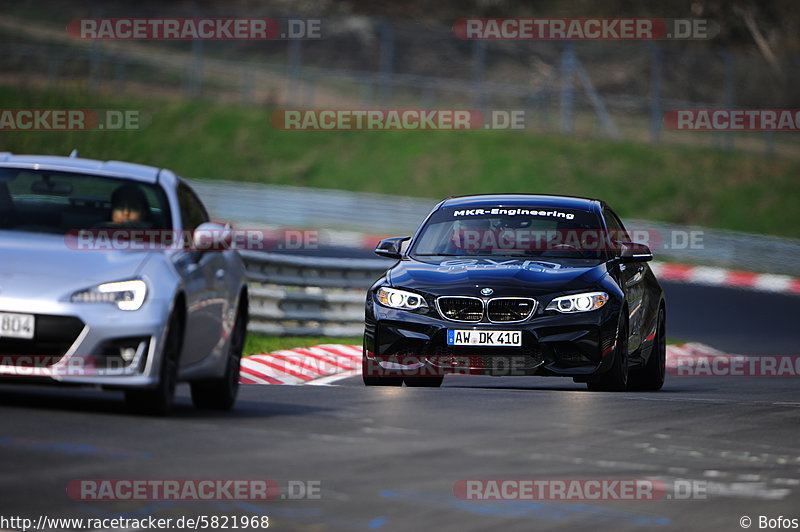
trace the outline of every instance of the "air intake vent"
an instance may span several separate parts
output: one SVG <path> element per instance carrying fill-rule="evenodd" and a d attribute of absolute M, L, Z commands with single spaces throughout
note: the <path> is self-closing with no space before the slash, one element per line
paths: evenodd
<path fill-rule="evenodd" d="M 478 298 L 459 296 L 444 296 L 437 299 L 437 306 L 441 315 L 445 318 L 453 321 L 466 322 L 480 322 L 483 316 L 483 301 Z"/>
<path fill-rule="evenodd" d="M 487 305 L 487 313 L 489 321 L 496 322 L 516 322 L 523 321 L 529 318 L 535 310 L 537 302 L 533 299 L 525 298 L 496 298 L 489 301 Z"/>

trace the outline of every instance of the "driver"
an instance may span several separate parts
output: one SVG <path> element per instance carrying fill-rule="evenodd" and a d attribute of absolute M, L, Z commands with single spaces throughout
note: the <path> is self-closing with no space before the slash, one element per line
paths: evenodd
<path fill-rule="evenodd" d="M 126 184 L 115 189 L 111 196 L 111 222 L 115 224 L 144 223 L 149 217 L 149 205 L 146 196 L 137 186 L 130 184 Z"/>

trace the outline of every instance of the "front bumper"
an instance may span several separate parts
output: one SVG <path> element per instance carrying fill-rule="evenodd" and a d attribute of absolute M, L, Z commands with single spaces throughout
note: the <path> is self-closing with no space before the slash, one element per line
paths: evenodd
<path fill-rule="evenodd" d="M 480 374 L 500 376 L 527 375 L 554 376 L 570 376 L 580 380 L 605 372 L 612 363 L 620 306 L 616 301 L 610 301 L 603 308 L 586 313 L 564 314 L 539 309 L 525 322 L 502 324 L 485 322 L 477 323 L 456 322 L 444 319 L 434 310 L 423 313 L 393 309 L 368 301 L 366 311 L 364 346 L 365 367 L 377 374 L 391 374 L 392 370 L 407 375 L 440 375 L 452 373 Z M 472 330 L 521 331 L 522 347 L 483 347 L 447 346 L 447 330 Z"/>
<path fill-rule="evenodd" d="M 3 299 L 0 303 L 0 311 L 35 315 L 34 339 L 0 338 L 0 382 L 24 381 L 95 385 L 124 388 L 147 388 L 157 385 L 161 348 L 169 311 L 169 300 L 151 299 L 138 311 L 122 311 L 111 305 L 32 301 Z"/>

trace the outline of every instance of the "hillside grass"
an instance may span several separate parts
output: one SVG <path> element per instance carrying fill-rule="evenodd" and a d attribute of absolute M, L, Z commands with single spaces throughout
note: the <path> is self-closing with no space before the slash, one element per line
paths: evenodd
<path fill-rule="evenodd" d="M 88 158 L 125 160 L 169 168 L 187 177 L 293 185 L 438 198 L 463 194 L 497 192 L 537 192 L 605 198 L 623 217 L 655 220 L 800 238 L 800 161 L 751 153 L 727 152 L 706 147 L 656 146 L 635 142 L 588 139 L 510 131 L 422 132 L 292 132 L 276 130 L 270 123 L 271 109 L 203 101 L 179 101 L 159 96 L 143 99 L 71 90 L 58 91 L 4 86 L 0 88 L 2 108 L 72 108 L 140 110 L 146 125 L 136 131 L 27 132 L 0 131 L 0 151 L 66 155 L 74 148 Z"/>

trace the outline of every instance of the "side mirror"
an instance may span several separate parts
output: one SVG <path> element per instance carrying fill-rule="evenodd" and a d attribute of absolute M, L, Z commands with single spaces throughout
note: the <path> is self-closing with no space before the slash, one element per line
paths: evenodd
<path fill-rule="evenodd" d="M 231 249 L 233 236 L 230 225 L 211 222 L 206 222 L 198 226 L 194 231 L 192 237 L 192 249 L 198 251 L 218 251 Z"/>
<path fill-rule="evenodd" d="M 374 251 L 375 254 L 382 257 L 398 260 L 402 258 L 402 243 L 410 239 L 412 237 L 407 236 L 405 237 L 394 237 L 381 240 L 378 244 Z"/>
<path fill-rule="evenodd" d="M 618 257 L 621 263 L 641 262 L 650 261 L 654 258 L 648 245 L 630 242 L 619 242 L 620 248 Z"/>

